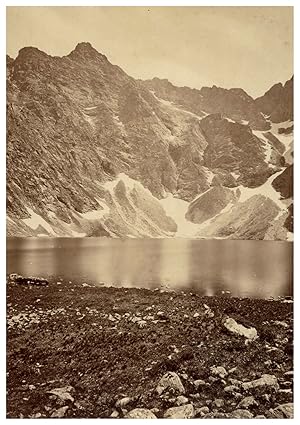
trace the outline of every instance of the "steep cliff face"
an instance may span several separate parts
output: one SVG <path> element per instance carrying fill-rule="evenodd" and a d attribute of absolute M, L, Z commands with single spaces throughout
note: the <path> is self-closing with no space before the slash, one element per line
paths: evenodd
<path fill-rule="evenodd" d="M 23 205 L 34 206 L 45 212 L 53 211 L 66 221 L 70 220 L 69 213 L 70 207 L 81 213 L 97 206 L 93 198 L 95 187 L 94 181 L 104 181 L 124 171 L 136 177 L 157 196 L 161 196 L 165 186 L 169 191 L 174 189 L 174 176 L 175 168 L 168 153 L 168 131 L 160 122 L 144 99 L 135 82 L 117 67 L 110 64 L 104 56 L 100 54 L 88 44 L 79 44 L 69 56 L 61 58 L 53 58 L 33 48 L 22 49 L 14 62 L 9 79 L 8 94 L 8 212 L 25 216 Z M 166 174 L 163 186 L 161 181 Z"/>
<path fill-rule="evenodd" d="M 201 122 L 201 127 L 208 143 L 208 146 L 205 152 L 204 161 L 206 166 L 211 169 L 219 169 L 231 176 L 238 184 L 242 184 L 249 187 L 254 187 L 259 186 L 266 181 L 269 176 L 275 172 L 265 160 L 265 153 L 264 146 L 258 138 L 253 133 L 249 126 L 230 121 L 219 114 L 206 116 Z M 226 185 L 226 181 L 222 184 Z"/>
<path fill-rule="evenodd" d="M 186 234 L 182 230 L 187 222 L 188 236 L 196 236 L 199 225 L 208 225 L 208 221 L 225 213 L 226 205 L 236 203 L 236 189 L 257 188 L 258 194 L 264 184 L 292 163 L 292 122 L 274 124 L 262 114 L 261 103 L 255 101 L 241 89 L 204 88 L 200 90 L 175 87 L 166 80 L 136 81 L 87 43 L 80 43 L 68 56 L 52 57 L 36 48 L 28 47 L 21 49 L 16 59 L 7 58 L 7 234 L 21 236 L 51 235 L 58 236 L 169 237 Z M 162 200 L 169 197 L 180 202 L 180 223 Z M 237 237 L 251 233 L 234 232 Z M 273 206 L 266 201 L 266 209 Z M 291 208 L 288 203 L 282 209 Z"/>
<path fill-rule="evenodd" d="M 255 103 L 259 110 L 269 117 L 272 122 L 277 123 L 284 122 L 289 120 L 293 120 L 293 77 L 284 84 L 278 83 L 273 86 L 262 96 L 256 99 Z"/>

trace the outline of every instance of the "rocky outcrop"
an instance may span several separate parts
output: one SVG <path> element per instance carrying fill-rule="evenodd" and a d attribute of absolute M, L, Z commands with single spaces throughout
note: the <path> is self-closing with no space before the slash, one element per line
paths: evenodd
<path fill-rule="evenodd" d="M 282 198 L 285 199 L 291 198 L 293 195 L 293 165 L 290 165 L 279 175 L 273 180 L 272 185 L 275 189 L 276 191 L 280 192 Z"/>
<path fill-rule="evenodd" d="M 201 122 L 201 127 L 208 142 L 208 146 L 204 154 L 204 162 L 207 167 L 211 169 L 221 169 L 229 173 L 233 173 L 238 175 L 237 181 L 247 187 L 256 187 L 264 183 L 270 175 L 274 172 L 265 161 L 265 153 L 262 142 L 253 134 L 250 127 L 248 126 L 229 121 L 220 114 L 206 116 Z"/>
<path fill-rule="evenodd" d="M 277 123 L 284 122 L 289 120 L 293 120 L 293 77 L 284 84 L 278 83 L 274 85 L 262 96 L 254 100 L 258 109 L 268 116 L 272 122 Z"/>
<path fill-rule="evenodd" d="M 235 121 L 247 121 L 253 129 L 266 130 L 270 127 L 255 103 L 254 99 L 243 90 L 238 88 L 233 88 L 228 90 L 214 86 L 212 87 L 204 87 L 199 90 L 186 87 L 176 87 L 166 79 L 153 78 L 152 80 L 143 81 L 142 84 L 150 90 L 153 90 L 158 97 L 167 101 L 170 101 L 179 106 L 201 117 L 207 114 L 216 113 L 220 113 Z"/>
<path fill-rule="evenodd" d="M 217 215 L 222 212 L 226 206 L 230 203 L 234 203 L 236 199 L 235 195 L 233 191 L 225 187 L 217 186 L 210 189 L 190 203 L 186 214 L 186 218 L 190 221 L 194 223 L 202 223 L 207 220 Z"/>
<path fill-rule="evenodd" d="M 34 236 L 43 235 L 62 236 L 66 234 L 74 236 L 151 237 L 173 236 L 177 229 L 176 223 L 171 218 L 167 216 L 158 199 L 153 196 L 149 190 L 144 188 L 139 182 L 131 179 L 124 174 L 120 174 L 116 179 L 103 185 L 99 184 L 95 190 L 97 209 L 85 213 L 71 212 L 71 223 L 67 224 L 57 216 L 53 214 L 44 218 L 31 210 L 31 217 L 22 221 L 25 233 L 26 227 Z M 14 220 L 8 220 L 8 231 L 10 231 L 12 225 L 16 225 Z"/>
<path fill-rule="evenodd" d="M 204 235 L 214 237 L 223 237 L 235 239 L 263 239 L 269 227 L 270 223 L 277 215 L 280 210 L 278 206 L 270 199 L 262 195 L 254 195 L 245 201 L 236 203 L 231 210 L 217 217 L 206 227 L 201 230 L 198 234 L 198 236 Z"/>

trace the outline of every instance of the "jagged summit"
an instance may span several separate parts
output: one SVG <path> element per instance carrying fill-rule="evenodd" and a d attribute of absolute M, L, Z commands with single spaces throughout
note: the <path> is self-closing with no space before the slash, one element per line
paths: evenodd
<path fill-rule="evenodd" d="M 96 50 L 92 45 L 90 42 L 81 42 L 77 44 L 74 50 L 77 51 L 85 51 L 94 50 L 92 51 Z"/>
<path fill-rule="evenodd" d="M 90 42 L 81 42 L 76 45 L 76 46 L 74 50 L 70 52 L 71 53 L 67 56 L 73 58 L 73 57 L 77 58 L 80 57 L 93 59 L 94 58 L 103 58 L 107 59 L 106 56 L 100 53 L 94 48 Z"/>
<path fill-rule="evenodd" d="M 28 47 L 21 48 L 18 53 L 18 58 L 23 57 L 30 57 L 34 56 L 39 57 L 48 57 L 49 55 L 36 47 L 30 46 L 26 46 Z"/>
<path fill-rule="evenodd" d="M 77 57 L 81 56 L 86 57 L 99 57 L 106 58 L 106 56 L 102 54 L 95 49 L 90 42 L 79 42 L 76 46 L 67 56 L 68 57 L 76 56 Z M 32 46 L 27 46 L 20 49 L 18 53 L 17 59 L 38 58 L 50 58 L 54 57 L 58 58 L 61 56 L 52 56 L 36 47 Z M 12 59 L 7 54 L 8 61 Z"/>

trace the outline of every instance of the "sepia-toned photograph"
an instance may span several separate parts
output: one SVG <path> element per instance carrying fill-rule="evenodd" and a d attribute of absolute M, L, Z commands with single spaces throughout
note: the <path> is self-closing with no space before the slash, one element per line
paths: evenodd
<path fill-rule="evenodd" d="M 290 419 L 294 418 L 293 391 L 293 304 L 294 296 L 293 273 L 293 91 L 294 59 L 293 6 L 47 6 L 6 6 L 6 417 L 17 419 L 75 418 L 148 419 Z"/>

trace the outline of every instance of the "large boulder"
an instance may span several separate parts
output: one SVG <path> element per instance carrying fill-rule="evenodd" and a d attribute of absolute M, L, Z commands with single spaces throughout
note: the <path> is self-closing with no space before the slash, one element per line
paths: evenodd
<path fill-rule="evenodd" d="M 169 408 L 164 414 L 164 418 L 177 419 L 189 419 L 194 417 L 195 413 L 194 408 L 192 404 L 188 404 L 186 405 Z"/>
<path fill-rule="evenodd" d="M 125 416 L 126 419 L 156 419 L 156 417 L 152 411 L 148 409 L 140 408 L 136 408 L 127 413 Z"/>
<path fill-rule="evenodd" d="M 181 394 L 185 394 L 185 389 L 183 385 L 179 376 L 174 372 L 167 372 L 160 380 L 158 384 L 156 389 L 159 395 L 163 393 L 166 390 L 172 389 Z"/>

